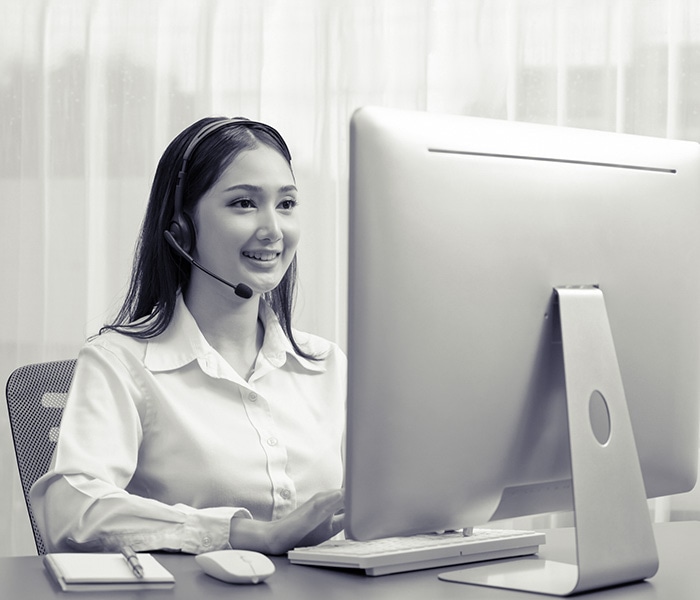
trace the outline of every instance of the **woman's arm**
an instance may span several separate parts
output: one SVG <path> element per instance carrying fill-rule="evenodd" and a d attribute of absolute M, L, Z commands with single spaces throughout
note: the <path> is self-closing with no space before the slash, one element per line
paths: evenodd
<path fill-rule="evenodd" d="M 194 508 L 185 504 L 162 502 L 149 497 L 149 481 L 138 480 L 137 469 L 142 460 L 143 444 L 147 439 L 154 420 L 152 404 L 155 393 L 147 389 L 149 373 L 139 371 L 140 356 L 123 352 L 119 354 L 98 344 L 85 346 L 79 355 L 72 386 L 62 420 L 58 443 L 49 472 L 37 481 L 31 491 L 32 507 L 48 548 L 53 551 L 83 550 L 104 552 L 127 544 L 139 551 L 163 549 L 193 553 L 228 547 L 229 524 L 233 516 L 250 517 L 250 513 L 242 507 Z M 196 468 L 174 457 L 170 471 L 180 473 L 182 481 L 189 481 L 188 471 Z M 153 463 L 148 466 L 157 473 L 167 466 Z M 139 490 L 136 494 L 126 490 L 136 484 Z"/>
<path fill-rule="evenodd" d="M 116 551 L 127 544 L 137 551 L 162 550 L 178 551 L 196 554 L 217 549 L 229 548 L 228 542 L 230 521 L 234 516 L 238 522 L 251 517 L 246 509 L 230 507 L 196 509 L 182 504 L 171 506 L 155 500 L 134 495 L 105 482 L 82 475 L 53 475 L 49 474 L 37 482 L 32 491 L 32 503 L 39 527 L 50 551 Z"/>

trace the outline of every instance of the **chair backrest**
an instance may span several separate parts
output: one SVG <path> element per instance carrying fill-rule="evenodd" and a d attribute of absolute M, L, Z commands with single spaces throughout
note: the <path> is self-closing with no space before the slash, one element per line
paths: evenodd
<path fill-rule="evenodd" d="M 42 556 L 46 551 L 42 537 L 35 520 L 30 501 L 29 492 L 34 482 L 48 471 L 58 435 L 59 428 L 76 361 L 73 359 L 28 365 L 18 368 L 9 377 L 6 387 L 6 395 L 10 424 L 20 478 L 38 553 Z"/>

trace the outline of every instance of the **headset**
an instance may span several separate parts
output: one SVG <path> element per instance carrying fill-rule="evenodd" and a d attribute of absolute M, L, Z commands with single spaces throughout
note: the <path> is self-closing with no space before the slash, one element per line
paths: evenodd
<path fill-rule="evenodd" d="M 164 232 L 164 236 L 167 242 L 175 252 L 201 271 L 234 289 L 237 296 L 246 299 L 250 298 L 253 293 L 251 288 L 243 283 L 233 284 L 212 272 L 197 262 L 190 254 L 195 247 L 196 239 L 195 227 L 191 217 L 183 210 L 183 201 L 184 191 L 187 175 L 187 164 L 194 151 L 202 141 L 220 129 L 231 126 L 240 126 L 265 132 L 273 138 L 279 146 L 288 161 L 291 162 L 291 155 L 287 146 L 280 134 L 272 127 L 263 123 L 238 117 L 236 118 L 219 120 L 206 124 L 192 139 L 183 154 L 182 161 L 174 194 L 174 207 L 173 218 Z"/>

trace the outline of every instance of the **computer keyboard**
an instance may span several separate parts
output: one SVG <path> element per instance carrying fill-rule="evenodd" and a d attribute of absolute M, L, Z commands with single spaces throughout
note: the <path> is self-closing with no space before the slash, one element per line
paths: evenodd
<path fill-rule="evenodd" d="M 466 537 L 461 531 L 386 538 L 368 541 L 340 540 L 333 539 L 316 546 L 297 548 L 287 553 L 291 563 L 298 564 L 342 568 L 363 569 L 367 575 L 374 576 L 416 570 L 534 554 L 545 541 L 544 534 L 532 531 L 492 529 L 475 529 Z"/>

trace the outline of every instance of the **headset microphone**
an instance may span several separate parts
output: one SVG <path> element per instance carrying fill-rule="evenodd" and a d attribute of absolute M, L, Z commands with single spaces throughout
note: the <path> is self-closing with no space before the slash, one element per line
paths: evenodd
<path fill-rule="evenodd" d="M 241 283 L 235 285 L 227 281 L 210 271 L 193 259 L 193 257 L 183 249 L 181 245 L 177 242 L 172 234 L 169 230 L 164 230 L 164 236 L 169 245 L 181 256 L 184 258 L 194 266 L 203 272 L 230 287 L 234 290 L 236 295 L 242 298 L 247 299 L 251 298 L 253 293 L 252 289 L 245 284 Z"/>

